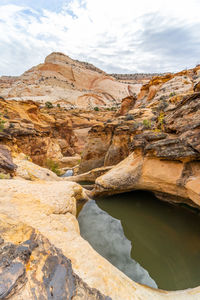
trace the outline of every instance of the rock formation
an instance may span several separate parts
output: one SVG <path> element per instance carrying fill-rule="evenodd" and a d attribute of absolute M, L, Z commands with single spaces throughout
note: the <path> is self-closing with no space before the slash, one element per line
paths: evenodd
<path fill-rule="evenodd" d="M 10 173 L 8 174 L 13 174 L 17 167 L 13 162 L 13 160 L 10 153 L 9 149 L 4 145 L 0 145 L 0 173 L 6 173 L 4 174 Z"/>
<path fill-rule="evenodd" d="M 0 298 L 17 300 L 32 299 L 77 299 L 150 300 L 154 299 L 189 300 L 200 300 L 200 288 L 171 292 L 156 290 L 133 281 L 97 253 L 80 235 L 76 214 L 79 205 L 88 200 L 88 195 L 97 195 L 119 193 L 138 189 L 151 190 L 159 199 L 176 202 L 183 202 L 199 208 L 200 204 L 200 94 L 199 90 L 200 74 L 200 66 L 174 74 L 165 74 L 147 78 L 139 77 L 140 81 L 124 82 L 118 80 L 89 64 L 74 60 L 61 53 L 53 53 L 46 58 L 44 63 L 32 68 L 19 77 L 1 77 L 0 82 L 0 176 L 0 217 Z M 82 154 L 79 169 L 79 175 L 64 179 L 44 167 L 49 159 L 54 172 L 56 167 L 52 162 L 58 162 L 60 167 L 68 167 L 80 162 L 78 154 Z M 77 183 L 70 181 L 95 180 L 95 187 L 93 191 L 87 191 Z M 121 109 L 115 114 L 122 99 Z"/>
<path fill-rule="evenodd" d="M 126 115 L 116 118 L 114 122 L 107 123 L 103 126 L 94 126 L 89 132 L 88 142 L 82 155 L 82 159 L 79 172 L 86 172 L 96 167 L 109 166 L 115 165 L 121 161 L 123 161 L 107 173 L 96 180 L 96 187 L 94 195 L 124 192 L 136 189 L 152 190 L 159 198 L 175 202 L 185 202 L 191 205 L 200 206 L 199 188 L 200 178 L 199 168 L 200 152 L 199 140 L 200 136 L 200 126 L 199 122 L 200 116 L 200 93 L 192 90 L 195 82 L 198 80 L 199 72 L 199 67 L 186 72 L 180 73 L 174 75 L 170 74 L 163 77 L 151 79 L 148 85 L 143 86 L 137 100 L 134 108 L 129 110 Z M 151 88 L 156 86 L 156 90 Z M 161 93 L 165 92 L 165 96 Z M 128 159 L 124 159 L 129 155 Z"/>
<path fill-rule="evenodd" d="M 80 158 L 76 153 L 81 153 L 85 144 L 87 133 L 91 126 L 99 122 L 102 124 L 107 118 L 112 117 L 113 113 L 112 111 L 106 111 L 101 116 L 101 113 L 97 111 L 90 112 L 84 111 L 72 110 L 68 111 L 63 108 L 55 106 L 50 108 L 46 107 L 41 107 L 38 102 L 28 101 L 5 100 L 0 99 L 0 107 L 1 111 L 0 120 L 0 142 L 10 147 L 12 151 L 18 153 L 22 152 L 31 158 L 36 163 L 42 166 L 48 166 L 48 159 L 59 163 L 60 167 L 68 167 L 76 165 L 79 162 Z M 7 168 L 14 168 L 7 158 Z M 4 155 L 6 155 L 6 150 L 4 150 Z M 1 152 L 3 156 L 3 147 Z M 4 166 L 5 164 L 5 157 L 4 159 Z"/>
<path fill-rule="evenodd" d="M 56 104 L 59 104 L 67 108 L 71 107 L 92 109 L 97 106 L 104 107 L 114 107 L 123 98 L 138 92 L 141 85 L 136 83 L 130 84 L 120 82 L 113 77 L 107 74 L 94 66 L 90 64 L 71 59 L 71 58 L 59 52 L 55 52 L 47 56 L 44 63 L 30 69 L 20 76 L 20 77 L 12 79 L 7 77 L 7 85 L 6 82 L 6 77 L 0 78 L 0 96 L 1 96 L 7 99 L 26 100 L 31 100 L 38 101 L 43 104 L 49 101 Z"/>
<path fill-rule="evenodd" d="M 0 214 L 1 218 L 0 223 L 0 264 L 1 272 L 0 276 L 1 288 L 0 293 L 2 299 L 22 300 L 27 299 L 67 299 L 95 299 L 138 300 L 165 299 L 178 300 L 182 299 L 193 300 L 199 300 L 200 288 L 190 289 L 185 291 L 169 292 L 152 289 L 134 282 L 97 253 L 79 234 L 79 227 L 75 217 L 77 204 L 84 198 L 88 198 L 80 185 L 63 180 L 59 181 L 42 181 L 37 178 L 32 178 L 32 181 L 23 179 L 18 176 L 18 179 L 0 180 Z"/>
<path fill-rule="evenodd" d="M 0 226 L 0 251 L 1 273 L 0 278 L 1 286 L 0 295 L 1 299 L 16 299 L 20 300 L 29 299 L 71 299 L 75 299 L 108 300 L 112 298 L 103 295 L 97 290 L 91 288 L 85 283 L 74 272 L 70 260 L 63 255 L 62 251 L 54 246 L 43 236 L 35 229 L 25 224 L 1 215 Z"/>
<path fill-rule="evenodd" d="M 130 96 L 123 99 L 122 98 L 121 105 L 121 106 L 118 114 L 121 115 L 121 116 L 126 114 L 129 110 L 133 108 L 137 98 L 136 99 L 136 95 L 134 96 Z"/>

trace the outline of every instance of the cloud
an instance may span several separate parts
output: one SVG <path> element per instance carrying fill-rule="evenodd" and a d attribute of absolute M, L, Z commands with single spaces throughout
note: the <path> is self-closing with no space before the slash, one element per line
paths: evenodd
<path fill-rule="evenodd" d="M 59 1 L 53 0 L 34 0 L 1 0 L 0 5 L 0 74 L 15 75 L 20 74 L 29 68 L 43 61 L 46 55 L 54 51 L 60 51 L 74 58 L 87 61 L 108 72 L 156 72 L 177 71 L 187 67 L 191 67 L 200 61 L 200 41 L 199 28 L 200 22 L 199 18 L 200 4 L 198 0 L 193 0 L 189 2 L 177 0 L 169 0 L 165 2 L 158 0 L 143 0 L 139 1 L 125 0 L 121 1 L 111 0 L 73 0 L 69 1 L 63 0 Z"/>

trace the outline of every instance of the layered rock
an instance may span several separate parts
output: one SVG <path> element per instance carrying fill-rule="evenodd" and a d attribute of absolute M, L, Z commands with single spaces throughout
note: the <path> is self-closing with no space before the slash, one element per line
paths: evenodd
<path fill-rule="evenodd" d="M 151 109 L 146 109 L 133 109 L 128 112 L 128 115 L 124 116 L 117 117 L 113 120 L 109 120 L 104 124 L 99 124 L 92 127 L 88 133 L 88 137 L 86 141 L 84 150 L 82 154 L 82 158 L 81 163 L 79 169 L 79 173 L 83 173 L 98 167 L 115 165 L 128 156 L 131 152 L 130 144 L 133 138 L 136 134 L 141 133 L 146 129 L 145 121 L 150 121 L 154 116 Z"/>
<path fill-rule="evenodd" d="M 186 202 L 191 205 L 200 206 L 199 183 L 200 185 L 200 150 L 199 146 L 200 128 L 199 120 L 200 118 L 200 93 L 195 93 L 188 96 L 183 97 L 182 101 L 164 115 L 151 124 L 156 129 L 150 130 L 144 130 L 139 133 L 135 132 L 129 145 L 131 153 L 129 157 L 113 168 L 107 173 L 96 180 L 96 194 L 103 193 L 115 193 L 129 191 L 135 189 L 139 189 L 150 190 L 156 192 L 157 196 L 163 199 L 168 199 L 169 201 Z"/>
<path fill-rule="evenodd" d="M 76 203 L 85 197 L 83 188 L 75 183 L 52 181 L 31 181 L 19 179 L 13 180 L 0 180 L 0 217 L 0 238 L 1 298 L 18 300 L 39 298 L 47 299 L 99 299 L 134 300 L 166 299 L 177 300 L 184 299 L 198 300 L 200 293 L 200 288 L 190 289 L 185 291 L 167 292 L 150 288 L 139 284 L 131 280 L 92 249 L 90 245 L 80 236 L 78 224 L 74 215 L 76 211 Z"/>
<path fill-rule="evenodd" d="M 0 173 L 6 173 L 4 174 L 10 173 L 8 174 L 13 174 L 17 167 L 16 164 L 14 164 L 11 154 L 8 148 L 4 145 L 0 145 Z"/>
<path fill-rule="evenodd" d="M 90 288 L 82 279 L 74 273 L 70 260 L 63 255 L 62 251 L 53 245 L 35 229 L 25 224 L 1 215 L 0 225 L 0 247 L 1 277 L 0 275 L 1 286 L 0 297 L 3 299 L 16 299 L 20 300 L 29 299 L 72 299 L 76 299 L 107 300 L 112 299 L 101 294 L 98 290 Z"/>
<path fill-rule="evenodd" d="M 118 115 L 125 115 L 128 111 L 134 107 L 136 100 L 137 99 L 136 96 L 131 96 L 127 97 L 123 99 L 122 99 L 121 104 L 120 111 L 119 109 Z"/>
<path fill-rule="evenodd" d="M 107 111 L 102 115 L 97 111 L 90 112 L 84 111 L 75 111 L 77 110 L 68 111 L 61 107 L 43 108 L 37 103 L 32 101 L 26 101 L 6 100 L 0 99 L 0 107 L 2 113 L 0 117 L 0 142 L 9 146 L 13 152 L 21 153 L 22 152 L 28 156 L 36 163 L 42 166 L 48 166 L 48 160 L 59 162 L 59 167 L 68 167 L 76 165 L 80 162 L 80 156 L 76 155 L 76 153 L 81 153 L 85 144 L 87 133 L 91 126 L 97 123 L 102 122 L 113 115 L 113 112 Z M 7 160 L 7 168 L 15 168 L 11 166 L 11 162 Z M 5 164 L 5 156 L 4 158 L 4 166 Z"/>
<path fill-rule="evenodd" d="M 106 106 L 111 107 L 115 106 L 122 98 L 139 92 L 140 84 L 129 84 L 120 82 L 113 77 L 109 75 L 92 65 L 87 63 L 74 60 L 61 53 L 55 52 L 47 56 L 44 63 L 32 68 L 15 80 L 8 80 L 8 84 L 5 86 L 5 78 L 0 80 L 0 95 L 7 98 L 39 101 L 42 103 L 49 101 L 60 104 L 68 108 L 73 107 L 92 109 L 97 106 Z"/>
<path fill-rule="evenodd" d="M 58 160 L 65 156 L 75 154 L 73 148 L 76 138 L 73 132 L 71 119 L 64 114 L 60 113 L 59 116 L 51 116 L 47 113 L 41 111 L 38 104 L 31 101 L 22 102 L 14 101 L 15 100 L 10 101 L 0 100 L 1 111 L 3 112 L 1 119 L 2 125 L 2 129 L 0 133 L 0 138 L 1 142 L 10 146 L 15 152 L 22 152 L 31 157 L 33 161 L 41 165 L 44 165 L 47 158 Z"/>

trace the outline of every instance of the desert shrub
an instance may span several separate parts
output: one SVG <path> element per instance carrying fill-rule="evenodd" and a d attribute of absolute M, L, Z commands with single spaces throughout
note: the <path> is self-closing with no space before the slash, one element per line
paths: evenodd
<path fill-rule="evenodd" d="M 134 120 L 134 117 L 131 115 L 129 114 L 125 116 L 125 120 L 127 121 L 132 120 Z"/>
<path fill-rule="evenodd" d="M 169 104 L 166 100 L 162 100 L 158 107 L 158 110 L 165 110 L 169 105 Z"/>
<path fill-rule="evenodd" d="M 144 127 L 147 128 L 151 128 L 151 121 L 146 119 L 144 119 L 143 122 Z"/>
<path fill-rule="evenodd" d="M 47 159 L 46 163 L 46 167 L 52 171 L 58 176 L 62 175 L 61 174 L 61 172 L 59 168 L 59 164 L 51 159 Z"/>
<path fill-rule="evenodd" d="M 139 122 L 134 122 L 130 127 L 130 132 L 134 132 L 140 127 L 141 123 Z"/>
<path fill-rule="evenodd" d="M 164 118 L 165 116 L 163 112 L 160 112 L 160 113 L 157 120 L 158 122 L 158 129 L 161 129 L 163 132 L 164 128 Z"/>
<path fill-rule="evenodd" d="M 1 133 L 4 129 L 5 127 L 4 124 L 5 126 L 5 122 L 1 117 L 1 113 L 0 115 L 0 131 Z"/>
<path fill-rule="evenodd" d="M 99 108 L 98 107 L 94 107 L 95 112 L 96 111 L 99 111 Z"/>
<path fill-rule="evenodd" d="M 8 174 L 0 173 L 0 179 L 10 179 L 10 174 Z"/>
<path fill-rule="evenodd" d="M 57 106 L 59 109 L 61 107 L 59 103 L 58 102 Z"/>
<path fill-rule="evenodd" d="M 171 92 L 169 96 L 170 97 L 172 97 L 176 95 L 176 93 L 175 92 Z"/>
<path fill-rule="evenodd" d="M 45 107 L 49 109 L 49 108 L 53 108 L 53 104 L 49 101 L 48 100 L 45 104 Z"/>
<path fill-rule="evenodd" d="M 162 101 L 166 99 L 164 95 L 160 97 L 161 102 Z"/>

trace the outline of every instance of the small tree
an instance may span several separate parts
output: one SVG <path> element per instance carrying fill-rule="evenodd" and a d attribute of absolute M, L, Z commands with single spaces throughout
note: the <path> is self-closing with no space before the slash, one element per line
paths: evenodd
<path fill-rule="evenodd" d="M 144 119 L 143 122 L 144 127 L 147 128 L 151 128 L 151 121 L 149 120 Z"/>
<path fill-rule="evenodd" d="M 5 122 L 1 117 L 1 113 L 0 115 L 0 131 L 1 133 L 4 129 L 4 126 Z"/>
<path fill-rule="evenodd" d="M 99 108 L 98 107 L 94 107 L 95 112 L 96 111 L 99 111 Z"/>
<path fill-rule="evenodd" d="M 61 174 L 61 172 L 59 168 L 59 164 L 51 159 L 50 158 L 46 160 L 46 167 L 52 171 L 58 176 L 62 175 Z"/>
<path fill-rule="evenodd" d="M 46 108 L 49 108 L 47 109 L 52 108 L 53 108 L 53 104 L 49 101 L 48 100 L 45 104 Z"/>

